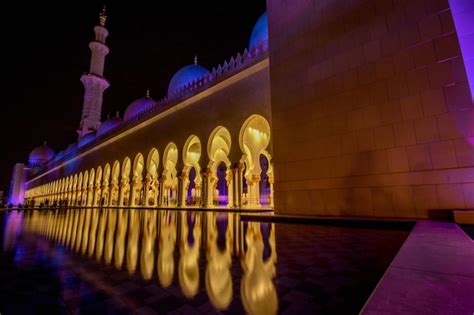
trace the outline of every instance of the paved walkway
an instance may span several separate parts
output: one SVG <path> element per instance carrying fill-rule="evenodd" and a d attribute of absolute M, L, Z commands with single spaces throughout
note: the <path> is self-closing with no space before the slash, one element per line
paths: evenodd
<path fill-rule="evenodd" d="M 420 221 L 416 225 L 363 309 L 360 314 L 439 314 L 474 315 L 474 243 L 455 223 Z"/>

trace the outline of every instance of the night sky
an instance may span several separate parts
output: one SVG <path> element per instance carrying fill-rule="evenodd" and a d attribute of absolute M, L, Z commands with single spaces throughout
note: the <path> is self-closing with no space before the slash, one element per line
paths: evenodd
<path fill-rule="evenodd" d="M 90 55 L 88 44 L 94 37 L 93 26 L 98 24 L 98 16 L 104 1 L 90 0 L 86 1 L 38 1 L 30 2 L 12 1 L 8 4 L 2 4 L 2 14 L 10 16 L 2 21 L 2 48 L 3 60 L 2 83 L 3 99 L 0 108 L 1 155 L 0 160 L 0 189 L 8 193 L 12 169 L 16 162 L 27 162 L 29 151 L 46 141 L 57 152 L 66 148 L 69 143 L 75 142 L 82 108 L 83 92 L 80 76 L 89 69 Z M 107 27 L 110 33 L 106 43 L 111 51 L 106 58 L 105 77 L 111 82 L 111 86 L 104 94 L 103 119 L 119 110 L 122 117 L 127 105 L 136 99 L 144 96 L 147 88 L 151 89 L 151 96 L 158 100 L 166 94 L 168 83 L 174 73 L 182 67 L 193 62 L 194 54 L 198 56 L 199 64 L 209 69 L 227 60 L 246 47 L 254 24 L 266 8 L 266 0 L 226 1 L 109 1 L 107 3 Z"/>

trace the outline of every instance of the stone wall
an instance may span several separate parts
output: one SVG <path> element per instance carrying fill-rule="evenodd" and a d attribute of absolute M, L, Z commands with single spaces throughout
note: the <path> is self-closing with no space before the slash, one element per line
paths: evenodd
<path fill-rule="evenodd" d="M 419 218 L 432 217 L 444 213 L 443 209 L 460 209 L 474 207 L 474 137 L 474 111 L 464 64 L 448 0 L 290 0 L 268 0 L 270 48 L 270 68 L 274 146 L 276 209 L 278 213 L 338 216 L 361 216 Z"/>

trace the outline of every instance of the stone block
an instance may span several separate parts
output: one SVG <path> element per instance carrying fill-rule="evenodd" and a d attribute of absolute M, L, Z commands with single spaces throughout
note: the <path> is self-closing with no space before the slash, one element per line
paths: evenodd
<path fill-rule="evenodd" d="M 459 139 L 454 141 L 455 147 L 457 160 L 459 167 L 465 167 L 474 166 L 474 138 L 469 138 L 467 139 Z"/>
<path fill-rule="evenodd" d="M 432 165 L 429 147 L 429 145 L 423 144 L 421 145 L 409 146 L 405 149 L 407 149 L 407 153 L 410 170 L 413 171 L 432 170 Z"/>
<path fill-rule="evenodd" d="M 416 137 L 414 128 L 413 123 L 412 121 L 405 121 L 398 123 L 394 124 L 395 142 L 397 147 L 398 146 L 403 146 L 416 144 Z"/>
<path fill-rule="evenodd" d="M 388 149 L 387 151 L 387 155 L 389 171 L 392 172 L 405 172 L 409 170 L 409 166 L 407 154 L 406 149 L 405 147 L 399 147 L 401 148 L 396 148 Z"/>
<path fill-rule="evenodd" d="M 443 113 L 447 111 L 443 92 L 440 88 L 435 90 L 425 90 L 421 93 L 421 97 L 423 108 L 424 115 L 427 116 L 439 114 Z"/>
<path fill-rule="evenodd" d="M 375 141 L 375 145 L 377 149 L 382 149 L 391 148 L 395 146 L 395 142 L 393 133 L 393 129 L 392 125 L 384 125 L 386 126 L 376 127 L 374 131 Z"/>
<path fill-rule="evenodd" d="M 453 168 L 457 167 L 456 153 L 455 151 L 454 144 L 452 140 L 444 141 L 432 143 L 431 142 L 430 147 L 431 157 L 434 169 Z"/>
<path fill-rule="evenodd" d="M 419 94 L 414 94 L 416 95 L 412 95 L 401 98 L 400 101 L 402 116 L 403 120 L 411 120 L 422 117 L 423 115 L 423 108 L 421 103 L 421 99 Z"/>
<path fill-rule="evenodd" d="M 437 123 L 435 115 L 430 117 L 422 118 L 414 121 L 417 143 L 429 143 L 438 140 L 439 138 Z"/>

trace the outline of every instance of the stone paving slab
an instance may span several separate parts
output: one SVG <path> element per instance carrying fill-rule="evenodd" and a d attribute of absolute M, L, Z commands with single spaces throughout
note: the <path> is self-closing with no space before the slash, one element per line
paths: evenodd
<path fill-rule="evenodd" d="M 416 225 L 369 299 L 360 314 L 463 314 L 470 315 L 474 314 L 474 244 L 466 234 L 454 223 L 420 221 Z"/>

